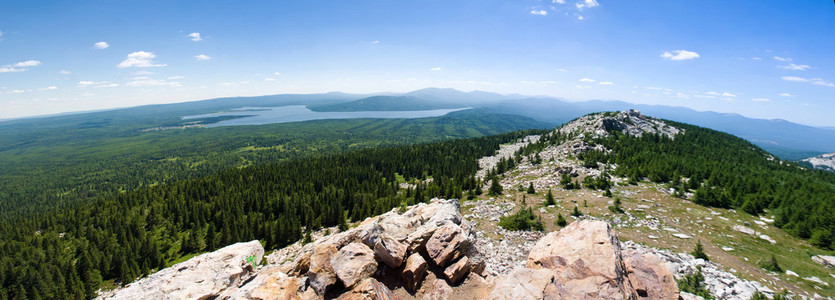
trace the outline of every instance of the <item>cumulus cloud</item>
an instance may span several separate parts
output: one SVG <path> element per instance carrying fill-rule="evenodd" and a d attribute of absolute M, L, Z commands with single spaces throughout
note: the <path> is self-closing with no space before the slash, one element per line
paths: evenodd
<path fill-rule="evenodd" d="M 176 76 L 171 76 L 166 79 L 168 80 L 176 80 L 185 78 L 183 76 L 175 75 Z"/>
<path fill-rule="evenodd" d="M 576 5 L 577 9 L 581 10 L 585 8 L 591 8 L 599 6 L 599 2 L 598 4 L 597 0 L 583 0 L 585 1 L 578 2 Z"/>
<path fill-rule="evenodd" d="M 820 80 L 815 80 L 817 81 L 813 81 L 812 84 L 824 86 L 831 87 L 835 87 L 835 84 L 834 84 L 831 82 Z"/>
<path fill-rule="evenodd" d="M 192 32 L 194 33 L 191 33 L 187 36 L 191 37 L 191 40 L 196 42 L 197 41 L 202 41 L 201 34 L 197 32 Z"/>
<path fill-rule="evenodd" d="M 782 93 L 778 95 L 781 95 L 779 96 L 786 97 L 795 97 L 792 94 L 788 93 Z"/>
<path fill-rule="evenodd" d="M 59 89 L 55 86 L 50 86 L 45 88 L 41 88 L 39 89 L 44 91 L 47 90 L 54 90 Z"/>
<path fill-rule="evenodd" d="M 156 64 L 152 61 L 157 56 L 151 52 L 141 51 L 137 51 L 127 55 L 127 58 L 116 66 L 119 68 L 138 67 L 163 67 L 167 64 Z"/>
<path fill-rule="evenodd" d="M 532 10 L 531 9 L 530 14 L 537 15 L 545 16 L 549 13 L 546 11 L 541 9 L 539 10 Z"/>
<path fill-rule="evenodd" d="M 14 68 L 10 66 L 0 66 L 0 73 L 4 73 L 19 72 L 25 71 L 25 69 Z"/>
<path fill-rule="evenodd" d="M 552 3 L 561 4 L 565 4 L 565 0 L 552 0 Z"/>
<path fill-rule="evenodd" d="M 757 102 L 768 102 L 771 100 L 764 98 L 755 98 L 753 99 L 752 100 L 752 101 Z"/>
<path fill-rule="evenodd" d="M 64 75 L 68 75 L 72 73 L 71 72 L 67 70 L 61 70 L 59 73 Z"/>
<path fill-rule="evenodd" d="M 580 82 L 596 82 L 596 80 L 588 78 L 583 78 L 578 81 Z"/>
<path fill-rule="evenodd" d="M 698 53 L 690 51 L 684 50 L 674 50 L 671 52 L 666 50 L 661 56 L 662 58 L 675 61 L 688 60 L 698 58 L 701 56 Z"/>
<path fill-rule="evenodd" d="M 600 85 L 612 85 L 615 83 L 608 81 L 602 81 L 604 82 L 599 82 Z"/>
<path fill-rule="evenodd" d="M 96 49 L 105 49 L 110 47 L 110 46 L 107 42 L 101 41 L 99 42 L 97 42 L 92 46 Z"/>
<path fill-rule="evenodd" d="M 724 97 L 736 97 L 736 95 L 731 93 L 725 92 L 723 92 L 722 95 Z"/>
<path fill-rule="evenodd" d="M 196 55 L 195 58 L 200 61 L 210 60 L 212 58 L 208 56 L 203 54 L 199 54 L 201 55 Z"/>
<path fill-rule="evenodd" d="M 440 71 L 443 69 L 440 67 L 434 67 L 429 70 L 433 71 Z"/>
<path fill-rule="evenodd" d="M 790 58 L 786 58 L 778 56 L 773 56 L 773 59 L 784 62 L 790 62 L 793 60 Z"/>
<path fill-rule="evenodd" d="M 780 66 L 780 68 L 791 70 L 804 71 L 810 68 L 810 66 L 808 65 L 799 65 L 792 63 L 787 64 L 789 65 Z"/>

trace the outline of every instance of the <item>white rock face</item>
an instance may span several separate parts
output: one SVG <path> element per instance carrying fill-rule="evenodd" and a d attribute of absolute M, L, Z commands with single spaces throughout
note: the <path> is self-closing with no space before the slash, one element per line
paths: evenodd
<path fill-rule="evenodd" d="M 628 111 L 623 111 L 613 115 L 607 113 L 593 114 L 584 116 L 566 124 L 558 129 L 559 132 L 565 134 L 584 134 L 594 137 L 607 137 L 610 130 L 620 131 L 625 134 L 639 137 L 645 134 L 660 134 L 674 139 L 676 134 L 683 133 L 681 129 L 671 126 L 660 120 L 647 117 L 636 110 L 632 109 Z"/>
<path fill-rule="evenodd" d="M 812 257 L 812 260 L 826 267 L 831 268 L 835 267 L 835 256 L 826 256 L 818 255 Z"/>
<path fill-rule="evenodd" d="M 249 277 L 254 269 L 253 265 L 260 262 L 264 254 L 264 249 L 256 239 L 255 241 L 234 244 L 220 249 L 214 252 L 203 254 L 150 275 L 135 282 L 121 289 L 114 290 L 98 297 L 98 299 L 204 299 L 216 296 L 223 290 L 231 285 L 235 285 Z"/>
<path fill-rule="evenodd" d="M 835 153 L 830 153 L 805 159 L 801 160 L 809 163 L 815 168 L 816 168 L 835 172 Z"/>

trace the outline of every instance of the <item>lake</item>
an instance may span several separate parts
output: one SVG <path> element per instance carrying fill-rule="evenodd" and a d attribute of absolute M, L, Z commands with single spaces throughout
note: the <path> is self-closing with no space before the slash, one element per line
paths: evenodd
<path fill-rule="evenodd" d="M 344 112 L 319 112 L 313 111 L 302 105 L 297 105 L 293 106 L 269 107 L 245 107 L 226 112 L 186 116 L 181 119 L 195 119 L 228 116 L 243 116 L 240 118 L 231 119 L 205 125 L 208 127 L 250 125 L 257 125 L 327 119 L 344 119 L 367 118 L 387 119 L 402 118 L 408 119 L 434 117 L 442 116 L 452 112 L 469 109 L 471 108 L 443 109 L 412 111 L 366 111 Z"/>

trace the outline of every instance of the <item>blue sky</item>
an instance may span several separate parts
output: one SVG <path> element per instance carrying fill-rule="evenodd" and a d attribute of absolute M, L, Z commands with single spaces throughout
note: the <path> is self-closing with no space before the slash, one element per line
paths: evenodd
<path fill-rule="evenodd" d="M 810 125 L 835 126 L 835 4 L 828 1 L 616 1 L 601 0 L 431 1 L 254 1 L 150 1 L 2 1 L 0 9 L 0 118 L 205 99 L 214 97 L 338 91 L 359 93 L 408 91 L 428 87 L 440 87 L 561 97 L 571 101 L 598 99 L 690 107 L 695 109 L 737 113 L 755 118 L 779 118 Z"/>

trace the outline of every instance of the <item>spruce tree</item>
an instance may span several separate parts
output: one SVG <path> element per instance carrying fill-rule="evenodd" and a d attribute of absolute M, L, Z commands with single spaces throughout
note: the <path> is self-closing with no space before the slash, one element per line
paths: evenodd
<path fill-rule="evenodd" d="M 527 194 L 535 194 L 536 192 L 536 191 L 532 182 L 529 185 L 528 189 L 527 190 Z"/>
<path fill-rule="evenodd" d="M 549 189 L 546 195 L 546 199 L 545 204 L 547 206 L 555 205 L 555 200 L 553 195 L 551 189 Z"/>

